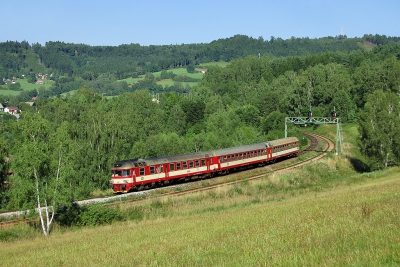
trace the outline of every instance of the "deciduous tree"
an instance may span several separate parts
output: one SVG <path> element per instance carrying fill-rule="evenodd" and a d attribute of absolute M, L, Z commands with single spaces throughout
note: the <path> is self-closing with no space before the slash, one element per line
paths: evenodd
<path fill-rule="evenodd" d="M 45 236 L 49 236 L 54 217 L 57 206 L 67 200 L 69 196 L 65 195 L 65 177 L 69 176 L 65 172 L 69 154 L 73 149 L 68 136 L 68 123 L 62 124 L 56 132 L 50 131 L 49 122 L 41 117 L 38 113 L 27 113 L 20 122 L 21 136 L 21 147 L 14 157 L 13 165 L 15 169 L 15 174 L 16 178 L 13 190 L 14 196 L 19 199 L 18 209 L 22 206 L 29 208 L 34 208 L 38 211 L 43 232 Z"/>
<path fill-rule="evenodd" d="M 380 89 L 369 96 L 364 109 L 361 113 L 359 124 L 360 138 L 360 148 L 361 150 L 368 160 L 368 164 L 371 169 L 381 169 L 393 165 L 398 165 L 400 161 L 400 104 L 398 95 L 391 92 L 383 92 Z"/>

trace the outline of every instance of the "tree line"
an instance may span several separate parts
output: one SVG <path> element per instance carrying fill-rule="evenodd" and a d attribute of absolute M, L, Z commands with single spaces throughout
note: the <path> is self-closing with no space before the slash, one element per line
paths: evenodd
<path fill-rule="evenodd" d="M 43 46 L 37 43 L 30 45 L 27 41 L 19 42 L 8 41 L 0 44 L 0 76 L 4 78 L 20 77 L 32 73 L 51 73 L 56 76 L 78 76 L 86 80 L 92 80 L 105 73 L 114 75 L 118 79 L 123 79 L 129 77 L 136 77 L 147 72 L 155 72 L 173 68 L 197 65 L 205 62 L 224 61 L 229 62 L 234 59 L 251 55 L 266 55 L 278 57 L 297 56 L 327 52 L 332 52 L 362 50 L 362 43 L 367 42 L 374 44 L 392 44 L 399 41 L 397 37 L 390 37 L 378 35 L 365 35 L 361 38 L 347 38 L 346 36 L 328 37 L 316 39 L 293 37 L 287 40 L 273 37 L 269 40 L 265 40 L 261 37 L 257 39 L 243 35 L 236 35 L 230 38 L 219 39 L 208 44 L 155 45 L 143 46 L 136 44 L 125 44 L 117 46 L 91 46 L 83 44 L 66 43 L 58 41 L 49 41 Z"/>

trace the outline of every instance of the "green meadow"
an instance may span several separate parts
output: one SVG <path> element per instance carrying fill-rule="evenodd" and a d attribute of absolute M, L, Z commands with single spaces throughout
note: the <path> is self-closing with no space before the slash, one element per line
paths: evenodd
<path fill-rule="evenodd" d="M 192 78 L 196 79 L 201 80 L 204 75 L 205 74 L 197 72 L 201 69 L 206 68 L 207 68 L 211 66 L 215 66 L 224 67 L 229 63 L 225 62 L 212 62 L 208 63 L 205 63 L 195 67 L 195 73 L 188 73 L 186 69 L 187 68 L 180 68 L 169 70 L 167 71 L 173 73 L 179 76 Z M 156 82 L 159 84 L 163 86 L 163 87 L 168 86 L 172 86 L 176 82 L 171 79 L 164 79 Z M 144 75 L 141 76 L 137 78 L 129 78 L 121 80 L 119 81 L 125 81 L 129 84 L 133 84 L 136 83 L 144 78 Z M 191 87 L 197 84 L 199 82 L 182 82 L 180 83 L 184 86 L 187 84 L 191 86 Z M 161 75 L 161 71 L 152 73 L 153 74 L 155 78 L 159 78 Z"/>
<path fill-rule="evenodd" d="M 0 86 L 0 94 L 3 95 L 11 95 L 15 96 L 20 94 L 21 91 L 26 91 L 30 91 L 35 89 L 38 90 L 42 87 L 47 89 L 48 88 L 53 85 L 54 81 L 49 80 L 45 80 L 44 83 L 45 84 L 36 84 L 28 83 L 26 80 L 22 79 L 17 79 L 16 82 L 17 82 L 21 85 L 21 89 L 23 90 L 19 91 L 9 90 L 7 89 L 7 85 L 4 85 Z"/>

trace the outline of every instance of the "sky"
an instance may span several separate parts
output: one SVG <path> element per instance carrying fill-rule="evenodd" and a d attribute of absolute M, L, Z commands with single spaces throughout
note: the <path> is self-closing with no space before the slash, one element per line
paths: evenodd
<path fill-rule="evenodd" d="M 318 0 L 196 0 L 143 0 L 139 1 L 135 0 L 42 0 L 38 1 L 26 0 L 0 0 L 0 42 L 13 41 L 27 41 L 31 44 L 38 43 L 44 45 L 49 41 L 59 41 L 67 43 L 108 46 L 117 46 L 122 44 L 157 45 L 175 45 L 201 43 L 208 43 L 220 39 L 229 38 L 239 34 L 255 38 L 261 37 L 265 40 L 270 40 L 272 36 L 276 38 L 288 39 L 292 37 L 301 38 L 308 37 L 312 39 L 345 34 L 348 38 L 361 37 L 365 34 L 377 34 L 400 38 L 400 0 L 338 0 L 334 1 Z"/>

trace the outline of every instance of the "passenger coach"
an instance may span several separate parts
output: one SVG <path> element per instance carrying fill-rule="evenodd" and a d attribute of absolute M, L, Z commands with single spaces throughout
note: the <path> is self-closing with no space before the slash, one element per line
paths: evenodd
<path fill-rule="evenodd" d="M 255 144 L 195 153 L 142 159 L 132 159 L 119 161 L 113 164 L 110 185 L 116 193 L 120 192 L 125 193 L 133 189 L 143 189 L 146 185 L 166 184 L 173 180 L 186 180 L 211 177 L 217 174 L 225 174 L 232 170 L 236 170 L 247 166 L 260 165 L 275 161 L 277 159 L 297 155 L 299 151 L 299 140 L 295 137 L 281 139 L 262 143 Z"/>

